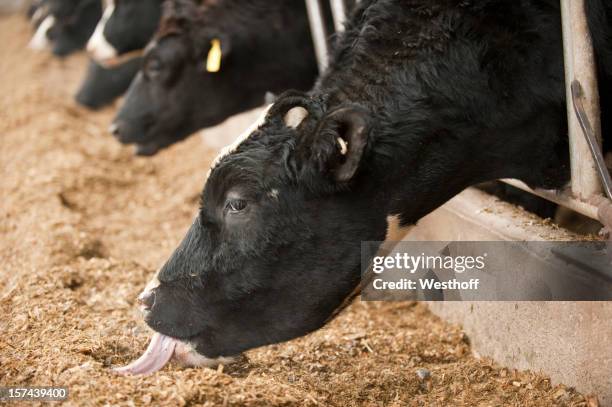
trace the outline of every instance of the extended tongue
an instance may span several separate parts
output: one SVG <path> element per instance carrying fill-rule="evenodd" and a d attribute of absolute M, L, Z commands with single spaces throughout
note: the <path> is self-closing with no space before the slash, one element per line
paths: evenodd
<path fill-rule="evenodd" d="M 114 371 L 120 374 L 129 375 L 149 374 L 159 370 L 166 365 L 173 355 L 176 344 L 176 340 L 172 338 L 155 332 L 145 352 L 136 360 L 126 366 L 114 368 Z"/>

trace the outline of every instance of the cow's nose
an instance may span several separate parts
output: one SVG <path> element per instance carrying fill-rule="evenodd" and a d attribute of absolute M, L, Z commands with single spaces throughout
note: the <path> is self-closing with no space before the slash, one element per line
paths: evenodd
<path fill-rule="evenodd" d="M 137 298 L 138 303 L 141 307 L 143 310 L 147 310 L 147 311 L 151 309 L 155 302 L 155 293 L 152 289 L 147 291 L 143 291 Z"/>
<path fill-rule="evenodd" d="M 113 122 L 109 127 L 108 131 L 114 136 L 117 137 L 121 134 L 120 133 L 119 124 L 115 122 Z"/>

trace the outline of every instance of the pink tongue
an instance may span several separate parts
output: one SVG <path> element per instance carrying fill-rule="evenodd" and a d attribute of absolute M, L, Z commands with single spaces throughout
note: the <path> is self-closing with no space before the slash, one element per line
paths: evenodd
<path fill-rule="evenodd" d="M 159 370 L 166 365 L 173 355 L 176 344 L 176 340 L 172 338 L 156 332 L 153 336 L 146 350 L 140 358 L 126 366 L 117 368 L 114 368 L 115 372 L 126 375 L 130 375 L 149 374 Z"/>

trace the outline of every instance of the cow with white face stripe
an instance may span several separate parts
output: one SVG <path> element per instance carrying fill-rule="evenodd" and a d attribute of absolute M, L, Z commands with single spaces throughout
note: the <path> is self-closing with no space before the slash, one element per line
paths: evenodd
<path fill-rule="evenodd" d="M 220 357 L 303 335 L 324 325 L 351 296 L 360 282 L 361 241 L 383 241 L 389 215 L 398 215 L 403 225 L 414 223 L 466 187 L 497 178 L 519 178 L 534 187 L 557 188 L 569 179 L 564 77 L 559 4 L 558 0 L 498 1 L 362 0 L 334 51 L 329 68 L 310 93 L 286 92 L 268 111 L 264 121 L 231 150 L 217 160 L 210 173 L 201 196 L 201 208 L 182 242 L 158 273 L 155 282 L 139 296 L 147 324 L 156 332 L 146 355 L 120 372 L 146 373 L 161 367 L 172 356 L 185 363 L 212 364 Z M 609 26 L 590 26 L 594 35 L 608 34 Z M 609 54 L 611 44 L 604 41 L 597 54 Z"/>
<path fill-rule="evenodd" d="M 161 12 L 161 0 L 107 0 L 103 15 L 87 45 L 87 49 L 92 58 L 85 77 L 76 95 L 77 102 L 89 108 L 96 109 L 108 104 L 125 93 L 139 69 L 142 62 L 141 53 L 158 26 Z"/>
<path fill-rule="evenodd" d="M 32 20 L 36 27 L 36 31 L 29 44 L 30 48 L 38 50 L 50 48 L 54 55 L 63 57 L 83 48 L 92 34 L 102 14 L 102 5 L 100 0 L 44 0 L 37 3 L 35 8 L 31 10 Z"/>
<path fill-rule="evenodd" d="M 167 2 L 159 31 L 147 49 L 141 71 L 131 85 L 124 102 L 112 125 L 112 131 L 121 143 L 136 144 L 138 154 L 151 155 L 163 148 L 183 139 L 200 129 L 218 124 L 230 116 L 261 105 L 267 91 L 275 93 L 291 88 L 306 90 L 314 83 L 317 70 L 304 2 L 300 0 L 228 0 L 206 1 L 201 4 L 192 0 L 172 0 Z"/>

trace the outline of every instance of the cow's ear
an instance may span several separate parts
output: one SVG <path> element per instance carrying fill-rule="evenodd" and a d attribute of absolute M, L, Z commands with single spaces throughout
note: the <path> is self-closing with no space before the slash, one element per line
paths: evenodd
<path fill-rule="evenodd" d="M 337 108 L 323 117 L 317 129 L 315 139 L 321 150 L 315 154 L 328 161 L 326 166 L 333 175 L 335 180 L 340 183 L 350 181 L 358 170 L 368 142 L 370 112 L 362 107 L 354 105 Z"/>
<path fill-rule="evenodd" d="M 230 39 L 223 35 L 219 35 L 211 38 L 210 42 L 209 49 L 206 55 L 205 68 L 207 72 L 215 73 L 220 71 L 222 68 L 221 64 L 224 59 L 228 56 L 231 50 L 231 46 Z"/>

